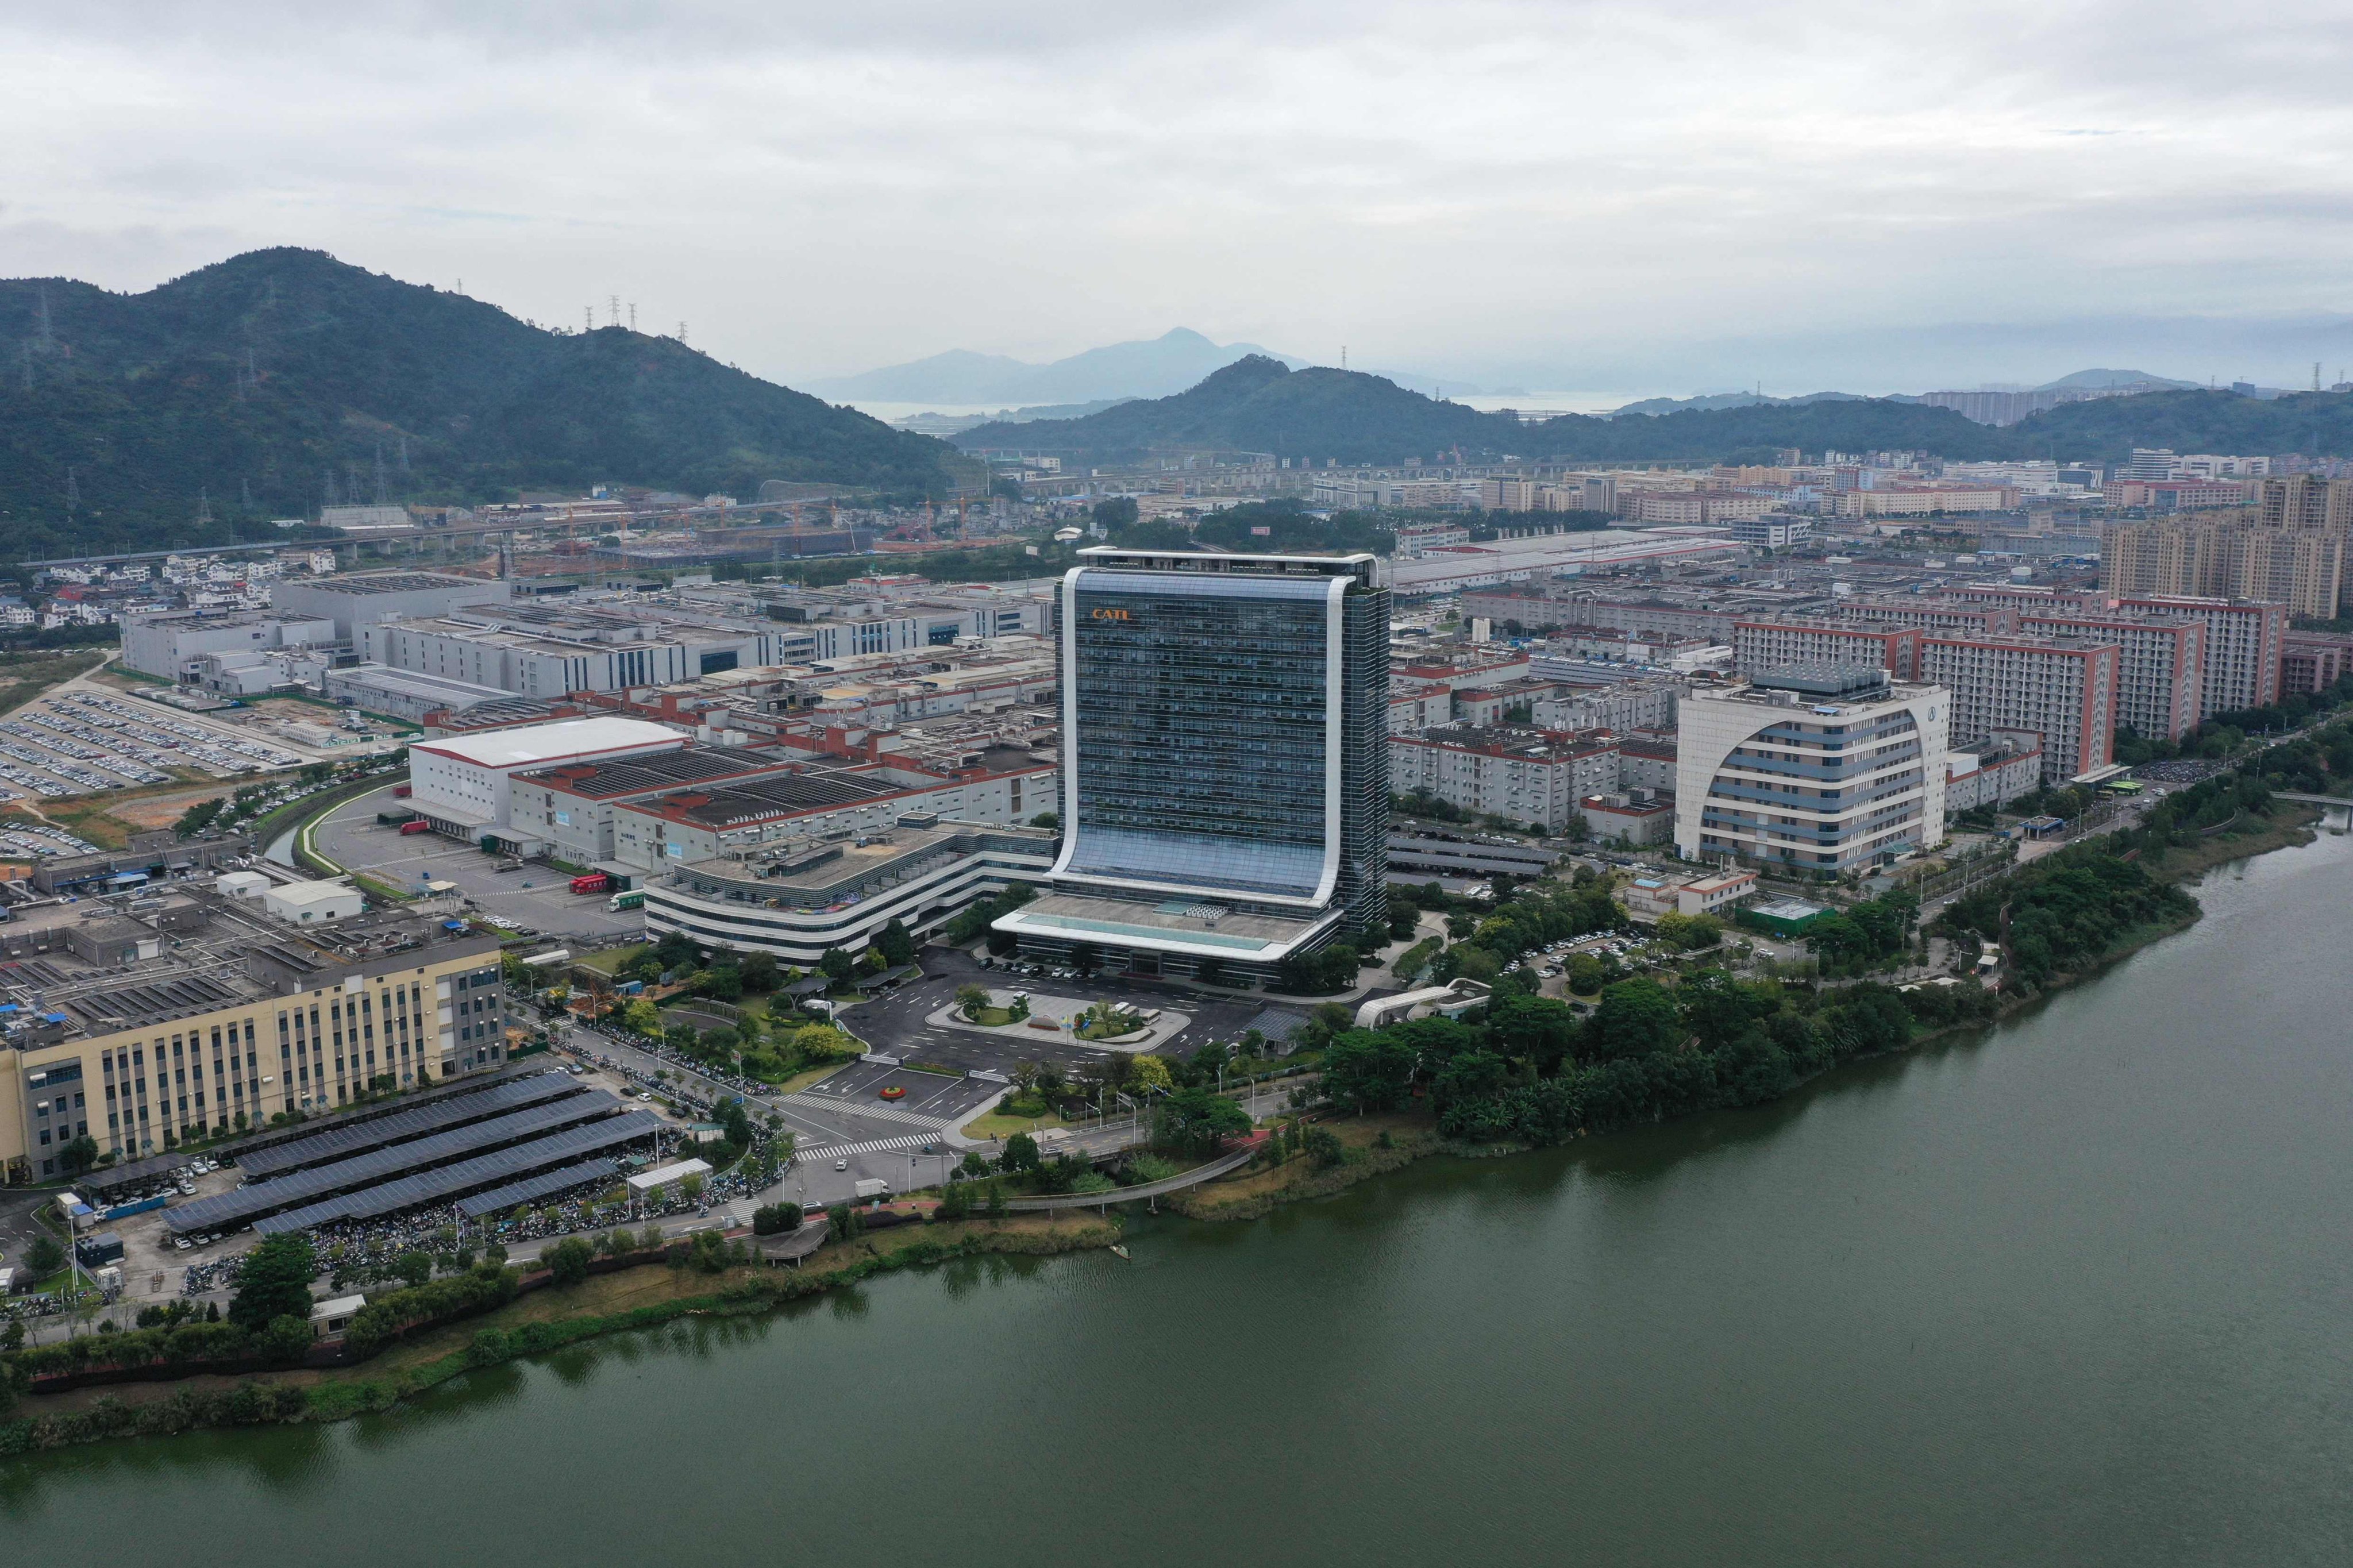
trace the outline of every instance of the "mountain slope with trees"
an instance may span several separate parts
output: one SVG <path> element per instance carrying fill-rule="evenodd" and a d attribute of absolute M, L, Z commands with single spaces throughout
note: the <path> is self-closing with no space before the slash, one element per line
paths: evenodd
<path fill-rule="evenodd" d="M 1602 464 L 1654 461 L 1770 461 L 1778 450 L 1917 450 L 1958 462 L 2037 457 L 2117 462 L 2137 445 L 2200 452 L 2353 455 L 2353 394 L 2302 394 L 2265 400 L 2201 390 L 2159 392 L 2062 405 L 2008 428 L 1978 425 L 1948 409 L 1892 399 L 1832 397 L 1602 418 L 1571 414 L 1532 424 L 1412 392 L 1379 376 L 1320 367 L 1296 370 L 1255 355 L 1219 370 L 1183 394 L 1128 403 L 1084 418 L 983 425 L 954 437 L 965 449 L 1009 448 L 1099 462 L 1132 460 L 1156 451 L 1220 449 L 1267 452 L 1312 464 L 1394 464 L 1406 458 L 1520 459 Z"/>
<path fill-rule="evenodd" d="M 1293 371 L 1274 360 L 1252 356 L 1217 372 L 1187 391 L 1169 397 L 1133 402 L 1082 419 L 984 425 L 954 437 L 968 450 L 999 447 L 1077 456 L 1099 462 L 1137 458 L 1155 450 L 1211 447 L 1267 452 L 1312 463 L 1383 464 L 1415 456 L 1430 461 L 1458 451 L 1465 460 L 1509 457 L 1580 461 L 1712 460 L 1787 446 L 1851 449 L 1925 447 L 1959 457 L 1996 456 L 2006 449 L 2004 436 L 1946 410 L 1870 398 L 1614 418 L 1566 416 L 1535 424 L 1429 397 L 1376 375 L 1322 367 Z"/>
<path fill-rule="evenodd" d="M 766 479 L 836 482 L 912 495 L 945 493 L 953 448 L 727 367 L 676 341 L 610 327 L 580 333 L 543 330 L 480 301 L 367 272 L 315 251 L 284 248 L 248 253 L 133 296 L 63 279 L 0 280 L 0 550 L 16 557 L 252 539 L 275 517 L 314 515 L 322 502 L 375 500 L 380 465 L 389 500 L 467 503 L 509 498 L 524 487 L 575 490 L 600 481 L 751 496 Z"/>

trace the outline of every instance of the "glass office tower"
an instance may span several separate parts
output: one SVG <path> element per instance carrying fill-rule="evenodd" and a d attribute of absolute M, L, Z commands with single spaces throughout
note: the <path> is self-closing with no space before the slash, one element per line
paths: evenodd
<path fill-rule="evenodd" d="M 1377 557 L 1237 556 L 1095 549 L 1064 578 L 1060 608 L 1063 842 L 1053 875 L 1054 897 L 1000 923 L 1037 949 L 1079 942 L 1135 958 L 1130 968 L 1197 973 L 1203 959 L 1252 972 L 1386 918 L 1385 847 L 1388 798 L 1386 727 L 1389 595 Z"/>

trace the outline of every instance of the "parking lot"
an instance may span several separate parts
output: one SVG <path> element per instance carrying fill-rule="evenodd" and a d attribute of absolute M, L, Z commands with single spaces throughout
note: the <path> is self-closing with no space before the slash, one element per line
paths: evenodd
<path fill-rule="evenodd" d="M 313 833 L 312 843 L 320 854 L 342 867 L 411 889 L 427 879 L 450 881 L 480 910 L 514 921 L 522 928 L 553 937 L 607 940 L 617 936 L 638 937 L 645 928 L 641 910 L 611 910 L 607 894 L 572 894 L 567 874 L 540 864 L 501 872 L 505 860 L 484 855 L 479 848 L 430 834 L 405 835 L 376 821 L 377 813 L 404 805 L 385 788 L 342 804 L 327 815 Z"/>

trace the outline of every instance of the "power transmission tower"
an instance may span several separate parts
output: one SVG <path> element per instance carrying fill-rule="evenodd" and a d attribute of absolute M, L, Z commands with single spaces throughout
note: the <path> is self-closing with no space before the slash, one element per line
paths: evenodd
<path fill-rule="evenodd" d="M 38 289 L 36 297 L 36 342 L 38 353 L 45 356 L 53 352 L 55 346 L 52 332 L 51 320 L 45 289 Z"/>
<path fill-rule="evenodd" d="M 241 504 L 243 510 L 249 512 L 253 505 L 249 479 L 240 479 Z"/>
<path fill-rule="evenodd" d="M 398 452 L 398 465 L 401 475 L 406 479 L 410 473 L 408 445 L 405 432 L 399 437 Z"/>
<path fill-rule="evenodd" d="M 683 346 L 688 343 L 688 329 L 687 324 L 684 321 L 681 321 L 678 326 L 676 337 L 680 343 Z"/>
<path fill-rule="evenodd" d="M 608 300 L 608 324 L 615 327 L 619 326 L 620 313 L 620 301 L 618 296 L 609 296 Z"/>
<path fill-rule="evenodd" d="M 200 487 L 199 510 L 195 521 L 200 526 L 211 524 L 214 520 L 209 509 L 208 495 L 206 489 Z"/>
<path fill-rule="evenodd" d="M 584 334 L 593 332 L 593 305 L 584 305 Z"/>
<path fill-rule="evenodd" d="M 375 445 L 375 453 L 374 485 L 374 505 L 381 507 L 388 504 L 387 479 L 380 439 Z"/>
<path fill-rule="evenodd" d="M 637 332 L 637 307 L 635 301 L 630 301 L 628 307 L 629 331 L 633 333 Z"/>
<path fill-rule="evenodd" d="M 75 469 L 69 465 L 67 474 L 66 504 L 69 524 L 73 519 L 80 502 Z"/>

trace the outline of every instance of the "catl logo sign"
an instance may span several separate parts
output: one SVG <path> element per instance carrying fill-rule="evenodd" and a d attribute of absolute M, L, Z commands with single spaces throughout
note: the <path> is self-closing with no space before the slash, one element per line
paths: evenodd
<path fill-rule="evenodd" d="M 1092 618 L 1100 621 L 1121 622 L 1131 622 L 1134 618 L 1132 612 L 1126 608 L 1108 607 L 1097 607 L 1091 611 Z"/>

